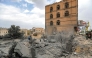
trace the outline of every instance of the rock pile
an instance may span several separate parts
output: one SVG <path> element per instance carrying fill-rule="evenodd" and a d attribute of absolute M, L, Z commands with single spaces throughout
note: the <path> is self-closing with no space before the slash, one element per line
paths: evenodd
<path fill-rule="evenodd" d="M 36 49 L 37 57 L 38 58 L 92 58 L 92 40 L 85 40 L 87 39 L 83 36 L 75 36 L 71 33 L 66 33 L 68 32 L 64 33 L 62 32 L 60 33 L 55 35 L 47 36 L 47 38 L 45 38 L 49 41 L 45 43 L 48 43 L 48 45 L 41 48 Z"/>
<path fill-rule="evenodd" d="M 81 35 L 77 36 L 74 36 L 73 33 L 69 32 L 71 33 L 67 32 L 61 32 L 55 35 L 46 36 L 46 38 L 43 38 L 40 40 L 35 41 L 32 45 L 30 44 L 31 45 L 27 45 L 27 43 L 25 43 L 27 47 L 28 46 L 34 50 L 34 52 L 33 50 L 34 54 L 31 53 L 30 55 L 32 55 L 36 58 L 92 58 L 92 40 L 88 39 L 87 41 L 85 37 L 86 36 L 79 36 Z M 0 51 L 1 49 L 0 54 L 1 52 L 0 57 L 2 53 L 3 53 L 2 50 L 3 47 L 1 47 L 2 45 L 1 43 L 0 47 Z M 9 46 L 11 43 L 9 44 L 8 42 Z M 35 55 L 37 56 L 34 56 Z"/>

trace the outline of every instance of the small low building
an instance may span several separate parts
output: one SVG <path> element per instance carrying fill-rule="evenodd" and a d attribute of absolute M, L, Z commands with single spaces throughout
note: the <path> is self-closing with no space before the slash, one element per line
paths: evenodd
<path fill-rule="evenodd" d="M 36 39 L 40 39 L 43 34 L 45 34 L 45 32 L 44 28 L 41 28 L 33 27 L 31 31 L 32 33 L 32 37 Z"/>
<path fill-rule="evenodd" d="M 0 27 L 0 36 L 6 36 L 4 35 L 8 34 L 8 28 L 4 28 Z"/>
<path fill-rule="evenodd" d="M 19 31 L 24 33 L 24 37 L 27 37 L 28 35 L 28 30 L 26 29 L 19 29 L 21 30 Z"/>

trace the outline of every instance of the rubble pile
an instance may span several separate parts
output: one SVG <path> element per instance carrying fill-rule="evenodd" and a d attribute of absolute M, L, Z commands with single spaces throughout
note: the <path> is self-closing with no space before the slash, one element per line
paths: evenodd
<path fill-rule="evenodd" d="M 72 54 L 72 48 L 73 34 L 71 33 L 66 33 L 68 32 L 64 33 L 62 32 L 60 33 L 55 35 L 47 36 L 46 40 L 47 40 L 44 44 L 44 46 L 36 49 L 37 56 L 35 57 L 40 58 L 60 58 L 64 56 L 65 58 L 66 56 L 70 57 L 68 56 L 71 52 Z M 67 36 L 66 37 L 66 35 L 67 35 Z"/>
<path fill-rule="evenodd" d="M 20 53 L 18 54 L 22 57 L 23 56 L 33 58 L 92 58 L 92 40 L 88 39 L 87 41 L 85 37 L 86 36 L 80 36 L 82 35 L 77 36 L 73 36 L 75 35 L 71 32 L 60 32 L 57 34 L 46 36 L 46 38 L 42 37 L 44 38 L 41 38 L 41 40 L 32 40 L 31 44 L 27 39 L 25 40 L 21 40 L 23 41 L 16 40 L 16 44 L 17 43 L 14 49 L 15 52 Z M 0 45 L 0 56 L 1 58 L 2 54 L 7 55 L 5 54 L 9 54 L 9 52 L 14 45 L 13 46 L 14 42 L 13 40 L 12 42 L 4 43 Z M 8 49 L 10 49 L 5 52 L 5 48 Z"/>
<path fill-rule="evenodd" d="M 7 58 L 7 55 L 8 57 L 11 53 L 12 51 L 12 48 L 16 42 L 21 41 L 19 39 L 17 40 L 10 40 L 6 41 L 8 40 L 5 41 L 1 40 L 0 45 L 0 58 L 1 58 L 4 57 L 2 58 Z"/>
<path fill-rule="evenodd" d="M 48 45 L 40 48 L 41 49 L 38 48 L 37 50 L 36 48 L 37 58 L 92 58 L 92 40 L 85 40 L 87 39 L 83 36 L 78 35 L 80 36 L 75 36 L 71 33 L 66 33 L 68 32 L 64 33 L 62 32 L 60 33 L 55 35 L 47 36 L 47 38 L 46 38 L 48 42 L 45 42 L 49 44 Z"/>
<path fill-rule="evenodd" d="M 80 54 L 81 57 L 88 58 L 92 58 L 92 40 L 88 39 L 87 41 L 86 38 L 83 36 L 78 36 L 74 38 L 73 43 L 73 54 L 77 56 L 77 58 Z"/>
<path fill-rule="evenodd" d="M 13 44 L 12 42 L 7 42 L 9 43 L 4 43 L 0 45 L 0 57 L 4 57 L 8 55 L 9 55 L 9 51 L 10 51 Z"/>

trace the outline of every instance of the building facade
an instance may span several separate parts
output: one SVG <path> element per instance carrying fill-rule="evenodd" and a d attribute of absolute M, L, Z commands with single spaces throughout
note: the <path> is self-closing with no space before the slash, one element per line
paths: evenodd
<path fill-rule="evenodd" d="M 33 27 L 33 28 L 29 30 L 27 29 L 20 29 L 20 32 L 23 32 L 25 34 L 22 36 L 26 37 L 30 36 L 31 34 L 33 38 L 41 38 L 41 36 L 45 33 L 44 28 L 38 28 L 34 27 L 36 28 Z M 4 35 L 8 34 L 8 28 L 4 28 L 0 27 L 0 36 L 6 36 Z M 33 36 L 36 32 L 37 36 Z"/>
<path fill-rule="evenodd" d="M 28 35 L 28 30 L 26 29 L 20 29 L 20 32 L 23 32 L 25 34 L 22 36 L 27 37 Z"/>
<path fill-rule="evenodd" d="M 35 28 L 34 31 L 34 33 L 44 34 L 44 28 Z"/>
<path fill-rule="evenodd" d="M 31 31 L 32 31 L 32 37 L 36 39 L 40 39 L 41 38 L 44 33 L 45 35 L 45 32 L 44 28 L 33 27 Z"/>
<path fill-rule="evenodd" d="M 45 27 L 46 31 L 45 29 L 46 34 L 51 34 L 59 32 L 69 30 L 67 31 L 72 30 L 74 30 L 74 27 L 78 25 L 78 0 L 65 0 L 58 2 L 45 6 Z"/>
<path fill-rule="evenodd" d="M 4 28 L 0 27 L 0 36 L 6 36 L 4 35 L 8 34 L 8 28 Z"/>

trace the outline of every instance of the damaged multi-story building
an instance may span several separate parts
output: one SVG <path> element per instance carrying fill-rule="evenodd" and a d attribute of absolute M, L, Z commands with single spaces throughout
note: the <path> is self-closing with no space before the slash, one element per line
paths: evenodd
<path fill-rule="evenodd" d="M 58 2 L 48 5 L 45 6 L 45 30 L 46 34 L 51 34 L 59 32 L 69 30 L 67 31 L 72 31 L 70 30 L 74 31 L 74 27 L 78 25 L 78 0 L 63 0 L 59 2 Z"/>

